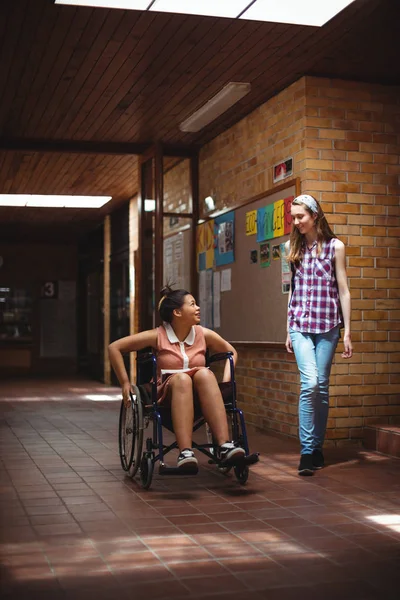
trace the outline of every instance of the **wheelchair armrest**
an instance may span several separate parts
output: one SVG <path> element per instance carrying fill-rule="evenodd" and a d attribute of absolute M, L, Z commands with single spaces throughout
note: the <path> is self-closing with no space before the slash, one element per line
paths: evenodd
<path fill-rule="evenodd" d="M 150 351 L 143 354 L 137 354 L 137 358 L 136 359 L 138 364 L 144 364 L 147 362 L 151 361 L 153 358 L 153 352 Z"/>
<path fill-rule="evenodd" d="M 218 353 L 213 355 L 208 358 L 208 364 L 210 364 L 217 361 L 226 360 L 233 356 L 233 353 L 229 351 L 229 352 L 222 353 Z"/>

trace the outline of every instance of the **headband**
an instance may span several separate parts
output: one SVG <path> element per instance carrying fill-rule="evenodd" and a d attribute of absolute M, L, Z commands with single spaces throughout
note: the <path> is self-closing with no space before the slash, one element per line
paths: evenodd
<path fill-rule="evenodd" d="M 303 204 L 307 206 L 313 213 L 318 214 L 318 206 L 316 200 L 311 196 L 307 194 L 303 194 L 298 196 L 293 200 L 293 203 L 298 202 Z"/>
<path fill-rule="evenodd" d="M 158 304 L 158 310 L 160 310 L 161 305 L 163 301 L 164 301 L 167 296 L 165 294 L 160 300 Z"/>

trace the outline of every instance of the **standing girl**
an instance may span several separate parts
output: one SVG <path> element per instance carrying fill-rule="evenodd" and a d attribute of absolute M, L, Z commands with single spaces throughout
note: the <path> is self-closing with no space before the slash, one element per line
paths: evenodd
<path fill-rule="evenodd" d="M 350 322 L 351 303 L 347 280 L 345 261 L 345 246 L 333 233 L 319 204 L 314 197 L 304 194 L 295 198 L 291 207 L 292 227 L 290 239 L 286 245 L 286 255 L 292 269 L 292 280 L 288 303 L 288 331 L 286 346 L 288 352 L 294 352 L 300 374 L 301 386 L 299 402 L 299 434 L 301 450 L 300 463 L 298 469 L 300 475 L 314 475 L 314 470 L 324 467 L 323 447 L 329 408 L 329 379 L 332 362 L 340 334 L 340 327 L 344 326 L 343 342 L 344 346 L 343 358 L 350 358 L 353 352 L 351 343 Z"/>

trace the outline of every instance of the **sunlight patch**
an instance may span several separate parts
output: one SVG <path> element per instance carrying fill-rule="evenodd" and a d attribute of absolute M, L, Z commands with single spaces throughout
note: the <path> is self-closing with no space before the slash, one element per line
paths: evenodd
<path fill-rule="evenodd" d="M 371 520 L 380 525 L 383 525 L 399 534 L 400 530 L 400 514 L 382 514 L 384 515 L 368 516 L 366 517 Z"/>
<path fill-rule="evenodd" d="M 84 398 L 93 401 L 99 401 L 97 402 L 106 401 L 121 401 L 121 394 L 115 394 L 111 395 L 105 394 L 88 394 L 90 395 L 85 395 Z"/>

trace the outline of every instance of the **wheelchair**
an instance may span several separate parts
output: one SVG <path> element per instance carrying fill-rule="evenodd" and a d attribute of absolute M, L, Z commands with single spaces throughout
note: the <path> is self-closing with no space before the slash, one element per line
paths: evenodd
<path fill-rule="evenodd" d="M 133 478 L 139 470 L 140 485 L 146 490 L 151 486 L 155 465 L 159 462 L 158 475 L 189 475 L 183 467 L 168 467 L 163 460 L 166 454 L 177 447 L 176 441 L 166 447 L 163 442 L 163 427 L 173 432 L 170 407 L 157 404 L 157 368 L 156 357 L 152 351 L 137 355 L 137 383 L 133 388 L 128 405 L 121 403 L 119 422 L 119 451 L 122 468 Z M 259 461 L 259 453 L 250 454 L 243 412 L 236 405 L 236 387 L 234 372 L 233 354 L 229 352 L 215 354 L 207 358 L 206 365 L 209 366 L 216 361 L 229 360 L 231 378 L 231 382 L 219 383 L 227 415 L 232 440 L 246 451 L 243 460 L 233 466 L 227 466 L 220 463 L 217 452 L 217 446 L 195 400 L 195 409 L 193 433 L 205 425 L 207 433 L 207 443 L 199 444 L 193 441 L 191 446 L 207 456 L 210 464 L 215 464 L 220 472 L 226 474 L 233 468 L 236 478 L 241 485 L 246 484 L 249 474 L 249 466 Z M 145 432 L 148 428 L 149 432 L 143 448 Z"/>

